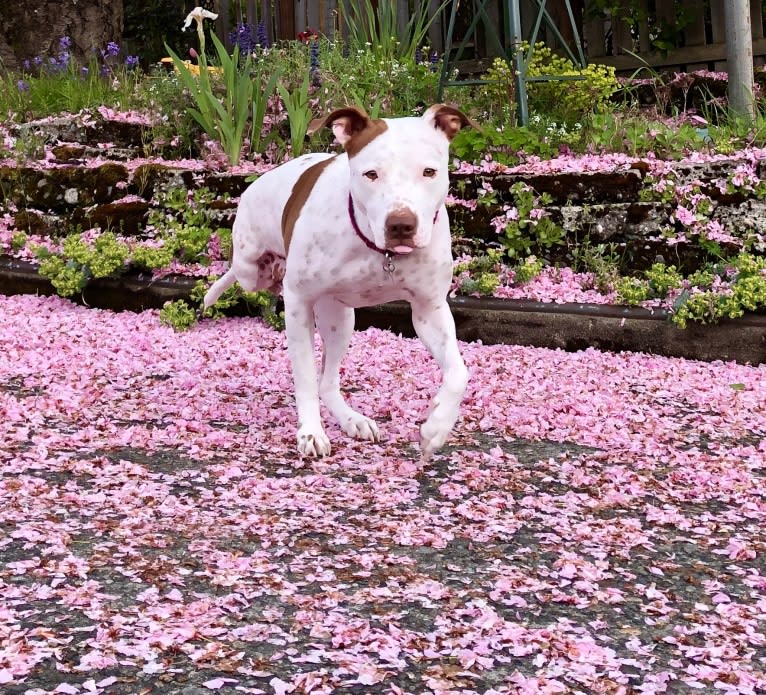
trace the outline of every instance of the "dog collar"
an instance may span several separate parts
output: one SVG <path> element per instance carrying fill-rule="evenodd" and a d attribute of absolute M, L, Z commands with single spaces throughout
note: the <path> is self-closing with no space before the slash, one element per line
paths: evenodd
<path fill-rule="evenodd" d="M 349 216 L 352 227 L 357 235 L 369 249 L 377 252 L 383 255 L 386 259 L 383 266 L 385 271 L 390 274 L 396 269 L 391 259 L 396 256 L 404 255 L 387 249 L 382 249 L 364 235 L 358 224 L 355 213 L 353 199 L 349 191 L 348 202 L 348 208 Z M 436 210 L 433 220 L 433 224 L 435 224 L 440 210 Z"/>
<path fill-rule="evenodd" d="M 348 210 L 351 224 L 355 232 L 368 248 L 384 255 L 399 255 L 394 252 L 386 249 L 382 249 L 378 247 L 369 239 L 364 235 L 359 226 L 355 214 L 353 200 L 350 192 L 349 191 L 348 202 Z"/>

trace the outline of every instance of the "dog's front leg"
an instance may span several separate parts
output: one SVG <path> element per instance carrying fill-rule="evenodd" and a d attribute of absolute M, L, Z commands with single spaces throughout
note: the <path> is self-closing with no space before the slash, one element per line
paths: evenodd
<path fill-rule="evenodd" d="M 431 454 L 443 445 L 458 417 L 459 409 L 468 381 L 468 372 L 459 351 L 456 338 L 454 320 L 445 299 L 435 305 L 425 302 L 412 304 L 412 315 L 413 325 L 419 337 L 440 366 L 443 376 L 441 387 L 431 403 L 428 416 L 420 429 L 420 442 L 421 452 L 424 459 L 430 458 Z"/>
<path fill-rule="evenodd" d="M 287 346 L 292 367 L 298 422 L 297 441 L 299 453 L 305 456 L 328 456 L 331 450 L 330 442 L 324 430 L 321 422 L 316 369 L 313 346 L 314 326 L 313 304 L 284 287 L 284 296 Z"/>

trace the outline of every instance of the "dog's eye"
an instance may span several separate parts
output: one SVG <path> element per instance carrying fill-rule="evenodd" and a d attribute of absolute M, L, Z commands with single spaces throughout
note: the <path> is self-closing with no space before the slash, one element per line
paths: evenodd
<path fill-rule="evenodd" d="M 362 175 L 371 181 L 375 181 L 378 177 L 378 173 L 374 170 L 370 170 L 363 173 L 364 174 Z"/>
<path fill-rule="evenodd" d="M 425 168 L 423 171 L 423 176 L 425 177 L 432 178 L 436 176 L 436 170 L 432 168 Z"/>

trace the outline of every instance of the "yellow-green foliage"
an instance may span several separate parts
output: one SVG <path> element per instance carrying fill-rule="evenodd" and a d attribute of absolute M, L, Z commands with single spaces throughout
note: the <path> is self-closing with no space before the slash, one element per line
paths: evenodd
<path fill-rule="evenodd" d="M 122 272 L 125 268 L 128 255 L 128 247 L 110 232 L 106 232 L 90 243 L 86 241 L 84 235 L 76 233 L 71 234 L 64 239 L 61 253 L 53 253 L 43 247 L 35 246 L 31 249 L 40 261 L 39 274 L 49 279 L 59 295 L 66 297 L 72 296 L 83 290 L 90 278 L 102 278 Z"/>
<path fill-rule="evenodd" d="M 556 54 L 543 43 L 536 43 L 527 68 L 527 77 L 560 76 L 579 79 L 556 80 L 545 82 L 527 82 L 527 91 L 531 110 L 558 116 L 564 121 L 575 122 L 591 112 L 604 110 L 618 86 L 613 67 L 595 64 L 591 64 L 582 69 L 566 58 Z M 508 62 L 501 58 L 496 58 L 486 74 L 486 79 L 490 81 L 488 91 L 495 98 L 506 100 L 513 96 L 513 72 Z M 528 45 L 523 44 L 519 50 L 528 51 Z"/>
<path fill-rule="evenodd" d="M 513 71 L 511 65 L 504 58 L 495 58 L 492 64 L 484 76 L 488 83 L 486 87 L 487 94 L 496 102 L 503 103 L 515 101 L 515 88 L 513 76 Z"/>
<path fill-rule="evenodd" d="M 614 68 L 610 66 L 591 64 L 582 69 L 577 66 L 570 60 L 556 54 L 542 43 L 535 44 L 527 71 L 528 76 L 532 77 L 549 75 L 585 78 L 576 80 L 528 83 L 528 91 L 531 101 L 538 102 L 543 109 L 548 108 L 554 112 L 558 109 L 571 118 L 576 119 L 590 112 L 603 110 L 618 87 Z"/>

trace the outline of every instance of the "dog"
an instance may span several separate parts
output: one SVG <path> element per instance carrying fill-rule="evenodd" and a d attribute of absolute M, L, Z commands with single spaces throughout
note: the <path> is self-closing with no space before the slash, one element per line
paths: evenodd
<path fill-rule="evenodd" d="M 441 103 L 429 107 L 422 116 L 374 119 L 357 107 L 340 108 L 311 123 L 309 134 L 329 126 L 344 150 L 343 154 L 317 153 L 300 156 L 259 177 L 242 195 L 233 224 L 231 266 L 210 288 L 204 298 L 205 309 L 236 281 L 247 291 L 266 289 L 283 295 L 288 353 L 291 362 L 298 416 L 297 449 L 303 457 L 327 457 L 332 450 L 320 416 L 320 398 L 348 436 L 376 443 L 381 438 L 375 421 L 350 407 L 341 394 L 339 369 L 354 329 L 354 308 L 398 300 L 410 302 L 414 329 L 442 370 L 442 383 L 420 428 L 420 452 L 425 461 L 444 444 L 456 421 L 469 376 L 457 344 L 454 320 L 446 301 L 453 274 L 450 228 L 445 202 L 448 191 L 449 141 L 471 121 L 459 110 Z M 318 381 L 313 348 L 315 324 L 324 342 L 321 370 Z"/>

